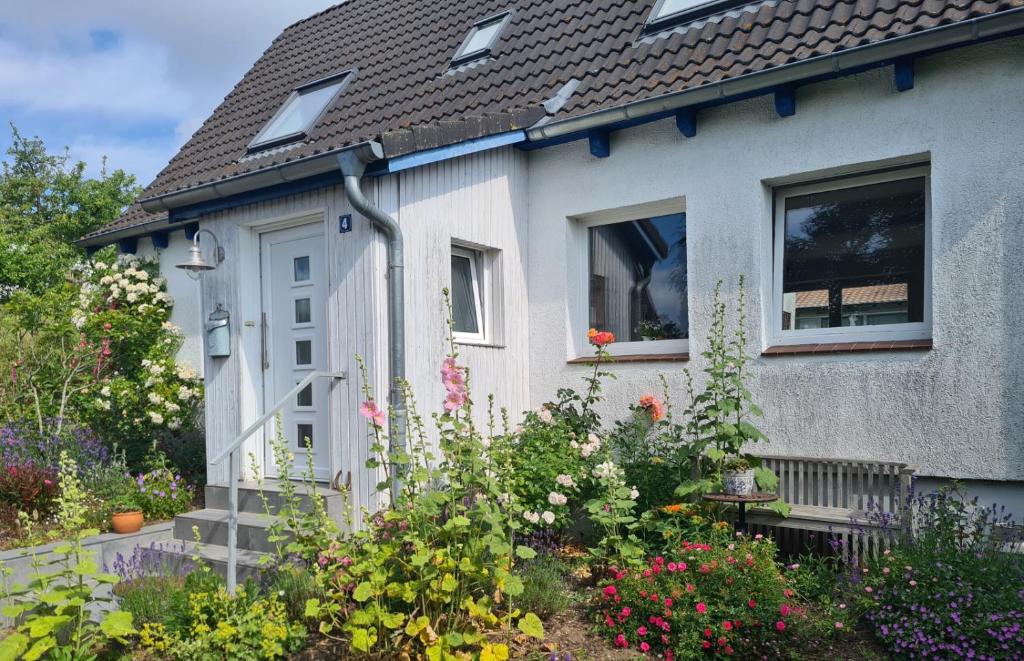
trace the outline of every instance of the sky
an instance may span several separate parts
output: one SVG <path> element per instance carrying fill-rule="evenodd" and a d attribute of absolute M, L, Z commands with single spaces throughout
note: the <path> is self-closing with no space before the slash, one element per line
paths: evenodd
<path fill-rule="evenodd" d="M 137 176 L 140 185 L 148 184 L 234 86 L 284 27 L 341 1 L 338 0 L 7 0 L 0 2 L 0 119 L 3 123 L 0 144 L 5 151 L 11 140 L 6 124 L 12 121 L 23 135 L 42 137 L 51 153 L 68 147 L 73 158 L 87 162 L 89 174 L 99 173 L 104 155 L 109 169 L 122 169 Z"/>

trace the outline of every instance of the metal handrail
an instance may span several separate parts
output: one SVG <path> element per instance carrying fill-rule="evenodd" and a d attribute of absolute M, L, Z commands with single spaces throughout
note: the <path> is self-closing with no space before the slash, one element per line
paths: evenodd
<path fill-rule="evenodd" d="M 336 380 L 347 379 L 347 372 L 328 372 L 317 371 L 310 373 L 255 422 L 245 429 L 234 441 L 211 460 L 210 465 L 217 465 L 227 457 L 229 461 L 228 475 L 229 487 L 228 533 L 227 588 L 229 593 L 234 594 L 237 582 L 237 537 L 238 515 L 238 483 L 241 477 L 240 470 L 240 458 L 238 454 L 242 444 L 257 431 L 261 429 L 275 416 L 302 390 L 318 378 L 328 378 Z"/>

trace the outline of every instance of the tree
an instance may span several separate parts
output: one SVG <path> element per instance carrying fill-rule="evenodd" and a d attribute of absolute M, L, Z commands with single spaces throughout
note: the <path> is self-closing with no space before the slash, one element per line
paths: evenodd
<path fill-rule="evenodd" d="M 25 138 L 12 123 L 12 141 L 0 171 L 0 303 L 17 291 L 40 293 L 60 283 L 70 267 L 83 256 L 83 250 L 74 244 L 77 239 L 115 220 L 139 193 L 135 178 L 121 170 L 107 172 L 105 160 L 99 178 L 86 177 L 86 164 L 80 161 L 72 162 L 66 148 L 63 154 L 49 154 L 41 138 Z"/>

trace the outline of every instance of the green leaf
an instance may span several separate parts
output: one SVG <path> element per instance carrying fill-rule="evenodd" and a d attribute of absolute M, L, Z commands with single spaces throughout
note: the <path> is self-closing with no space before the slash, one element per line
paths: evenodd
<path fill-rule="evenodd" d="M 520 631 L 529 636 L 539 640 L 544 640 L 544 627 L 539 617 L 535 614 L 531 612 L 522 617 L 517 624 Z"/>
<path fill-rule="evenodd" d="M 374 593 L 372 586 L 369 582 L 361 582 L 355 589 L 353 593 L 353 598 L 359 602 L 363 602 L 371 598 Z"/>
<path fill-rule="evenodd" d="M 309 618 L 314 618 L 319 615 L 320 605 L 319 600 L 314 598 L 306 599 L 304 613 L 304 617 Z"/>
<path fill-rule="evenodd" d="M 48 651 L 56 646 L 57 642 L 55 636 L 47 636 L 38 640 L 25 652 L 23 657 L 24 661 L 36 661 L 44 656 Z"/>
<path fill-rule="evenodd" d="M 453 592 L 458 588 L 458 583 L 455 578 L 451 573 L 444 574 L 441 584 L 441 589 L 447 592 Z"/>
<path fill-rule="evenodd" d="M 368 653 L 377 640 L 376 632 L 372 629 L 358 628 L 352 631 L 352 641 L 351 645 L 354 650 L 365 653 Z"/>
<path fill-rule="evenodd" d="M 120 579 L 117 575 L 105 573 L 97 573 L 92 578 L 99 583 L 102 583 L 114 585 L 120 582 Z"/>
<path fill-rule="evenodd" d="M 405 614 L 401 613 L 384 613 L 381 618 L 381 622 L 386 628 L 394 630 L 401 628 L 401 627 L 405 620 Z"/>
<path fill-rule="evenodd" d="M 100 623 L 100 629 L 107 637 L 119 640 L 136 633 L 133 623 L 133 616 L 131 612 L 125 611 L 112 611 L 107 614 Z"/>
<path fill-rule="evenodd" d="M 0 659 L 17 659 L 24 653 L 28 646 L 30 639 L 26 636 L 20 633 L 13 633 L 0 640 Z"/>
<path fill-rule="evenodd" d="M 778 485 L 779 480 L 777 475 L 769 468 L 761 466 L 755 469 L 755 480 L 759 489 L 768 492 L 774 492 Z"/>
<path fill-rule="evenodd" d="M 517 556 L 521 559 L 526 560 L 534 559 L 537 555 L 536 551 L 530 547 L 520 545 L 522 546 L 517 546 L 515 551 Z"/>
<path fill-rule="evenodd" d="M 726 453 L 716 448 L 708 448 L 706 453 L 709 459 L 715 462 L 721 461 L 726 455 Z"/>
<path fill-rule="evenodd" d="M 766 507 L 784 518 L 789 516 L 791 509 L 790 505 L 782 500 L 778 500 L 771 503 Z"/>
<path fill-rule="evenodd" d="M 21 615 L 24 611 L 28 610 L 29 606 L 22 604 L 9 604 L 4 606 L 0 609 L 0 613 L 6 617 L 14 619 Z"/>
<path fill-rule="evenodd" d="M 88 576 L 98 572 L 98 564 L 91 558 L 82 558 L 74 569 L 75 573 L 81 576 Z"/>

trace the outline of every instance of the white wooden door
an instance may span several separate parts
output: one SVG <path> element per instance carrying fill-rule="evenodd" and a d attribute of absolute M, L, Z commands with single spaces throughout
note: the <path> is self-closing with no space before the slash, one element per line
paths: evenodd
<path fill-rule="evenodd" d="M 327 326 L 327 271 L 325 261 L 325 241 L 322 223 L 317 223 L 260 234 L 262 303 L 265 329 L 264 366 L 264 410 L 268 410 L 312 371 L 324 371 L 328 367 Z M 290 450 L 295 456 L 294 474 L 301 474 L 307 464 L 307 438 L 312 445 L 314 474 L 317 480 L 328 480 L 330 472 L 328 401 L 328 379 L 317 378 L 282 409 L 282 427 Z M 278 477 L 278 468 L 268 445 L 263 462 L 267 476 Z M 270 426 L 267 433 L 268 442 L 273 432 Z"/>

